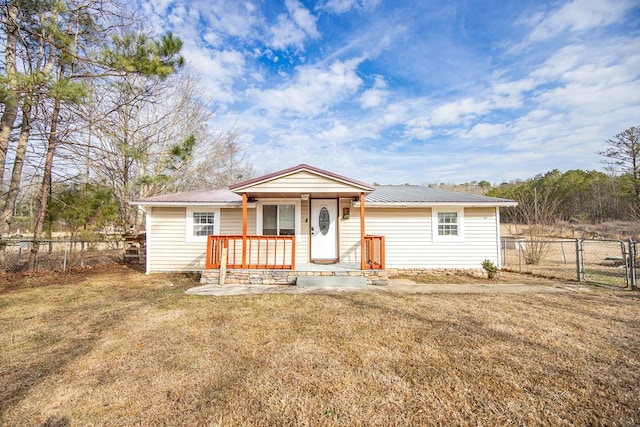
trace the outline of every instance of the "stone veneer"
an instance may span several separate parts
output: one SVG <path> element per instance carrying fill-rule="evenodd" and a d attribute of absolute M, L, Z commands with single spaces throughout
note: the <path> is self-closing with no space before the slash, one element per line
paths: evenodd
<path fill-rule="evenodd" d="M 487 272 L 482 269 L 448 269 L 392 268 L 387 270 L 341 271 L 303 271 L 281 270 L 265 270 L 237 269 L 227 270 L 225 284 L 232 285 L 241 284 L 264 285 L 295 285 L 297 277 L 302 276 L 365 276 L 368 285 L 387 285 L 389 278 L 402 277 L 409 277 L 427 275 L 469 275 L 477 277 L 487 277 Z M 210 284 L 215 285 L 219 284 L 219 270 L 204 270 L 199 281 L 203 284 Z"/>
<path fill-rule="evenodd" d="M 368 285 L 384 285 L 388 284 L 388 272 L 384 270 L 344 271 L 324 271 L 320 272 L 306 271 L 278 270 L 261 270 L 239 269 L 231 269 L 226 272 L 225 285 L 245 284 L 260 285 L 272 285 L 276 284 L 289 285 L 295 285 L 297 277 L 302 276 L 365 276 Z M 203 270 L 200 281 L 203 284 L 210 284 L 215 285 L 219 284 L 219 270 Z"/>

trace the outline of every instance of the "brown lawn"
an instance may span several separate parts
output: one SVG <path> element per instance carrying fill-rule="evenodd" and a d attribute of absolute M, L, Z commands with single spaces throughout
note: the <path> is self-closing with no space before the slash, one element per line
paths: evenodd
<path fill-rule="evenodd" d="M 147 277 L 120 265 L 90 273 L 15 277 L 0 286 L 0 425 L 497 425 L 636 425 L 640 423 L 640 298 L 637 292 L 600 289 L 549 294 L 426 294 L 357 293 L 215 297 L 186 296 L 183 291 L 194 284 L 192 277 L 157 275 Z"/>

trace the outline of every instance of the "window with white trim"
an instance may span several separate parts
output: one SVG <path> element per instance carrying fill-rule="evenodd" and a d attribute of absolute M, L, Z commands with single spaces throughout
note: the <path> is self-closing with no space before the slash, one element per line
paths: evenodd
<path fill-rule="evenodd" d="M 256 217 L 256 232 L 260 235 L 299 235 L 300 231 L 301 205 L 299 200 L 283 199 L 262 199 L 257 202 Z"/>
<path fill-rule="evenodd" d="M 432 213 L 433 241 L 462 240 L 464 236 L 463 229 L 464 209 L 439 208 L 433 208 Z"/>
<path fill-rule="evenodd" d="M 208 235 L 214 235 L 219 234 L 220 223 L 220 209 L 216 208 L 200 208 L 195 207 L 186 209 L 186 242 L 202 242 L 206 241 Z"/>
<path fill-rule="evenodd" d="M 458 212 L 438 212 L 438 236 L 459 236 Z"/>
<path fill-rule="evenodd" d="M 295 217 L 295 205 L 291 204 L 263 204 L 262 231 L 262 235 L 295 235 L 296 230 Z"/>

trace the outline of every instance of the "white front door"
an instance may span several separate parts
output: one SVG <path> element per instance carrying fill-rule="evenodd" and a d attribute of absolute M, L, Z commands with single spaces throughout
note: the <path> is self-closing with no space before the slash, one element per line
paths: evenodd
<path fill-rule="evenodd" d="M 337 223 L 338 203 L 338 199 L 311 199 L 311 257 L 312 261 L 316 261 L 329 260 L 333 261 L 337 260 Z"/>

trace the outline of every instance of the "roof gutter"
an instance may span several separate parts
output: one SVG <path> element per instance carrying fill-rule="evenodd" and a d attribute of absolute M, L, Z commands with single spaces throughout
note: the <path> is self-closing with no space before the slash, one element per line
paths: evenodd
<path fill-rule="evenodd" d="M 493 202 L 414 202 L 365 202 L 365 207 L 403 208 L 416 208 L 429 207 L 450 206 L 473 207 L 513 207 L 517 206 L 517 202 L 513 201 Z M 352 207 L 360 207 L 360 202 L 358 201 L 352 201 Z"/>
<path fill-rule="evenodd" d="M 188 207 L 192 206 L 209 207 L 229 207 L 242 208 L 242 202 L 152 202 L 132 201 L 128 204 L 143 207 Z M 256 203 L 247 203 L 247 207 L 252 208 L 256 208 Z"/>

